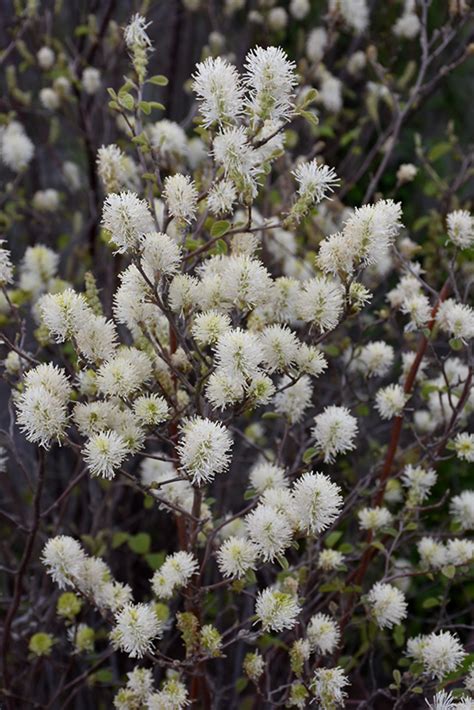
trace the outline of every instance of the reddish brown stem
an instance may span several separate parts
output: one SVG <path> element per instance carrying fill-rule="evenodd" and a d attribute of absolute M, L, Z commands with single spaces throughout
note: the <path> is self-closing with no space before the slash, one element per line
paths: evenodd
<path fill-rule="evenodd" d="M 373 499 L 373 505 L 378 506 L 382 503 L 389 478 L 391 474 L 402 430 L 404 417 L 403 413 L 394 419 L 391 432 L 389 445 L 385 457 L 377 490 Z M 377 553 L 377 549 L 371 546 L 373 535 L 370 530 L 366 539 L 367 546 L 359 565 L 348 577 L 346 583 L 360 585 L 365 576 L 370 562 Z M 428 337 L 424 335 L 421 339 L 413 362 L 404 383 L 404 393 L 411 396 L 421 363 L 428 347 Z M 434 326 L 438 310 L 442 302 L 446 299 L 449 292 L 449 278 L 444 284 L 432 309 L 431 316 L 427 329 L 431 332 Z M 348 607 L 341 622 L 342 629 L 346 625 L 352 613 L 354 606 L 354 593 L 349 600 Z"/>

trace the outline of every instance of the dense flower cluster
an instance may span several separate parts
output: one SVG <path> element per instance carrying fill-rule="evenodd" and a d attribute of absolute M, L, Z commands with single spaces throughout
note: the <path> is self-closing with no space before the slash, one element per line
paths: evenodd
<path fill-rule="evenodd" d="M 474 566 L 474 489 L 467 476 L 474 459 L 472 340 L 474 336 L 474 310 L 469 301 L 474 215 L 452 201 L 432 227 L 438 259 L 406 230 L 398 190 L 409 190 L 419 177 L 416 165 L 402 162 L 384 195 L 377 170 L 363 200 L 355 189 L 345 207 L 341 200 L 351 189 L 321 157 L 343 107 L 354 98 L 325 63 L 338 33 L 354 35 L 344 71 L 359 83 L 368 62 L 374 75 L 365 88 L 368 116 L 382 136 L 375 149 L 382 173 L 392 147 L 381 131 L 384 108 L 404 112 L 402 81 L 381 83 L 384 73 L 375 46 L 354 51 L 370 28 L 373 10 L 365 0 L 328 0 L 323 26 L 314 26 L 301 43 L 306 54 L 297 65 L 280 46 L 252 47 L 238 68 L 232 56 L 224 56 L 225 39 L 215 30 L 188 83 L 190 115 L 182 124 L 149 116 L 162 105 L 150 99 L 152 88 L 166 86 L 166 77 L 150 75 L 153 46 L 146 17 L 136 13 L 123 28 L 113 25 L 106 42 L 125 47 L 130 69 L 120 90 L 109 88 L 111 113 L 117 115 L 116 141 L 91 149 L 87 113 L 81 108 L 90 169 L 91 196 L 104 195 L 90 235 L 105 264 L 97 264 L 103 283 L 88 272 L 73 280 L 67 259 L 43 243 L 27 247 L 17 267 L 5 241 L 0 242 L 0 320 L 17 329 L 2 342 L 8 349 L 3 365 L 18 429 L 37 448 L 38 480 L 32 522 L 18 522 L 30 536 L 24 565 L 33 554 L 42 517 L 54 513 L 39 559 L 60 594 L 55 608 L 71 653 L 93 661 L 83 677 L 103 682 L 95 671 L 115 653 L 113 706 L 119 710 L 184 709 L 228 701 L 209 681 L 210 666 L 238 687 L 266 706 L 336 710 L 361 692 L 353 674 L 357 664 L 386 683 L 380 695 L 398 708 L 425 693 L 432 709 L 474 706 L 474 670 L 466 667 L 470 641 L 465 631 L 470 589 L 460 590 Z M 105 90 L 103 70 L 80 61 L 67 68 L 56 45 L 42 45 L 31 57 L 50 84 L 37 91 L 42 113 L 65 112 L 75 96 L 91 102 Z M 38 150 L 15 117 L 1 114 L 0 159 L 15 192 Z M 257 3 L 250 22 L 276 33 L 313 15 L 309 0 Z M 422 49 L 428 53 L 427 20 L 414 1 L 405 1 L 390 30 L 397 42 L 421 36 Z M 62 193 L 56 185 L 34 191 L 30 206 L 40 225 L 62 212 Z M 69 456 L 70 480 L 45 506 L 41 487 L 52 459 Z M 33 657 L 52 658 L 63 641 L 40 631 L 31 636 L 28 648 Z M 68 529 L 63 516 L 77 486 L 83 486 L 88 505 L 76 503 L 87 529 Z M 60 170 L 71 194 L 80 191 L 84 175 L 70 160 Z M 31 472 L 12 442 L 0 452 L 1 472 L 14 454 L 30 488 Z M 241 0 L 225 0 L 222 12 L 229 17 L 245 8 Z M 445 680 L 464 685 L 461 700 L 440 688 Z M 92 23 L 78 30 L 102 42 L 105 30 Z M 314 133 L 323 112 L 331 116 L 325 132 Z M 182 0 L 186 12 L 199 12 L 199 0 Z M 58 693 L 75 686 L 66 669 Z M 13 598 L 21 592 L 24 569 L 21 561 Z M 350 144 L 362 130 L 356 126 L 343 139 Z M 447 272 L 444 287 L 429 267 Z M 395 669 L 378 656 L 389 648 Z M 440 622 L 431 623 L 428 610 L 440 610 Z M 447 461 L 455 462 L 456 475 L 445 475 Z M 378 693 L 367 692 L 362 703 L 372 704 Z M 24 614 L 31 628 L 40 623 Z"/>

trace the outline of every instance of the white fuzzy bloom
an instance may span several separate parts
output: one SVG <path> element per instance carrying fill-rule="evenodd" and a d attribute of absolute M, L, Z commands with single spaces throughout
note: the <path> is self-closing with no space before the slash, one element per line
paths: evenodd
<path fill-rule="evenodd" d="M 447 226 L 449 239 L 457 246 L 462 249 L 470 247 L 474 244 L 474 218 L 467 210 L 457 210 L 447 214 Z"/>
<path fill-rule="evenodd" d="M 68 536 L 60 535 L 48 540 L 43 549 L 41 557 L 42 563 L 46 566 L 48 573 L 60 589 L 64 589 L 74 581 L 78 576 L 86 556 L 79 542 Z"/>
<path fill-rule="evenodd" d="M 277 122 L 281 120 L 286 120 L 291 116 L 293 109 L 293 89 L 297 83 L 296 68 L 295 63 L 289 60 L 285 52 L 280 47 L 269 47 L 265 49 L 257 47 L 250 50 L 246 57 L 245 66 L 246 72 L 244 80 L 249 92 L 248 106 L 251 113 L 261 121 L 271 120 Z"/>
<path fill-rule="evenodd" d="M 437 480 L 437 475 L 434 469 L 426 469 L 421 466 L 414 466 L 409 463 L 403 470 L 401 477 L 402 485 L 409 489 L 409 502 L 415 506 L 425 501 L 428 497 L 432 487 L 434 486 Z"/>
<path fill-rule="evenodd" d="M 175 274 L 179 269 L 181 261 L 181 250 L 177 243 L 166 234 L 153 232 L 148 234 L 144 235 L 141 245 L 142 253 L 142 267 L 149 280 L 153 282 L 158 280 L 162 275 L 171 276 Z"/>
<path fill-rule="evenodd" d="M 129 191 L 118 194 L 109 194 L 105 199 L 102 218 L 102 225 L 111 233 L 111 241 L 116 245 L 118 253 L 123 253 L 130 249 L 138 248 L 142 235 L 154 231 L 154 222 L 146 201 L 139 199 L 135 193 Z"/>
<path fill-rule="evenodd" d="M 267 16 L 267 20 L 269 28 L 274 31 L 281 31 L 287 26 L 288 22 L 288 16 L 286 10 L 282 7 L 275 7 L 270 9 Z"/>
<path fill-rule="evenodd" d="M 311 685 L 311 689 L 318 703 L 321 710 L 332 710 L 336 707 L 344 704 L 347 693 L 343 690 L 346 685 L 349 685 L 349 681 L 342 668 L 338 667 L 331 668 L 320 668 L 316 669 Z"/>
<path fill-rule="evenodd" d="M 399 184 L 404 184 L 413 181 L 417 174 L 418 168 L 414 165 L 410 163 L 405 163 L 400 165 L 398 169 L 396 174 L 397 180 Z"/>
<path fill-rule="evenodd" d="M 240 78 L 236 68 L 225 59 L 219 57 L 215 58 L 208 58 L 203 62 L 197 64 L 193 80 L 192 88 L 198 99 L 204 126 L 208 127 L 214 124 L 223 125 L 235 122 L 238 117 L 242 112 L 243 106 L 243 89 L 240 82 Z"/>
<path fill-rule="evenodd" d="M 307 374 L 316 377 L 323 373 L 328 367 L 327 361 L 322 352 L 313 346 L 309 346 L 304 343 L 300 343 L 296 356 L 296 362 L 299 372 Z"/>
<path fill-rule="evenodd" d="M 57 294 L 47 294 L 39 300 L 38 305 L 41 315 L 42 322 L 56 342 L 60 343 L 67 339 L 72 337 L 91 315 L 91 312 L 83 295 L 77 293 L 71 289 L 67 289 Z"/>
<path fill-rule="evenodd" d="M 337 569 L 344 564 L 344 555 L 340 552 L 336 550 L 332 549 L 325 549 L 320 552 L 317 565 L 319 569 L 325 572 L 332 571 Z"/>
<path fill-rule="evenodd" d="M 365 52 L 361 50 L 358 50 L 351 55 L 347 64 L 347 68 L 349 73 L 354 76 L 360 73 L 365 67 L 367 63 L 367 58 Z"/>
<path fill-rule="evenodd" d="M 290 7 L 290 12 L 296 20 L 300 20 L 304 19 L 309 12 L 311 8 L 309 0 L 291 0 Z"/>
<path fill-rule="evenodd" d="M 272 630 L 278 632 L 293 628 L 297 622 L 297 618 L 301 609 L 296 599 L 291 595 L 271 588 L 267 588 L 260 592 L 257 596 L 255 611 L 258 619 L 265 631 Z"/>
<path fill-rule="evenodd" d="M 27 371 L 24 379 L 25 391 L 33 387 L 42 387 L 61 402 L 65 404 L 68 400 L 70 395 L 70 385 L 67 377 L 65 371 L 51 363 L 45 363 Z"/>
<path fill-rule="evenodd" d="M 55 54 L 53 50 L 49 47 L 43 46 L 37 53 L 36 57 L 39 65 L 43 70 L 47 70 L 51 69 L 54 64 L 55 60 Z"/>
<path fill-rule="evenodd" d="M 25 132 L 22 125 L 15 121 L 13 121 L 0 132 L 0 159 L 6 166 L 15 172 L 19 172 L 25 169 L 32 159 L 34 152 L 34 145 Z"/>
<path fill-rule="evenodd" d="M 320 62 L 324 55 L 325 50 L 327 46 L 328 39 L 326 30 L 322 27 L 317 27 L 308 34 L 306 42 L 306 55 L 310 61 L 316 62 Z"/>
<path fill-rule="evenodd" d="M 243 378 L 250 378 L 258 374 L 258 369 L 263 356 L 258 337 L 253 333 L 239 329 L 226 331 L 218 340 L 215 351 L 215 359 L 217 364 L 229 377 L 237 382 L 241 382 Z"/>
<path fill-rule="evenodd" d="M 474 693 L 474 665 L 471 665 L 468 671 L 467 675 L 464 680 L 464 685 L 467 690 L 472 693 Z"/>
<path fill-rule="evenodd" d="M 209 210 L 213 215 L 218 216 L 230 213 L 232 210 L 233 205 L 237 199 L 237 190 L 232 180 L 224 179 L 212 184 L 207 195 L 207 203 Z"/>
<path fill-rule="evenodd" d="M 286 475 L 285 469 L 269 462 L 264 461 L 254 466 L 250 472 L 249 477 L 250 483 L 253 489 L 262 494 L 265 490 L 272 488 L 287 488 L 289 484 Z"/>
<path fill-rule="evenodd" d="M 199 345 L 203 346 L 215 344 L 224 334 L 231 329 L 231 320 L 227 314 L 222 314 L 216 311 L 210 310 L 195 316 L 191 330 L 193 336 Z"/>
<path fill-rule="evenodd" d="M 472 540 L 462 539 L 452 539 L 447 541 L 446 547 L 447 559 L 448 563 L 456 566 L 469 564 L 473 561 L 474 555 L 474 543 Z"/>
<path fill-rule="evenodd" d="M 49 87 L 45 87 L 39 91 L 39 99 L 44 108 L 50 111 L 54 111 L 58 109 L 60 105 L 61 101 L 61 97 L 57 91 L 53 88 Z"/>
<path fill-rule="evenodd" d="M 376 402 L 375 407 L 382 419 L 387 420 L 400 416 L 409 398 L 409 395 L 405 393 L 402 387 L 397 384 L 391 384 L 384 388 L 382 388 L 377 391 L 375 400 Z"/>
<path fill-rule="evenodd" d="M 97 316 L 89 312 L 89 318 L 81 322 L 76 332 L 75 337 L 77 348 L 85 360 L 93 364 L 98 364 L 110 359 L 113 355 L 117 346 L 117 335 L 115 329 L 114 323 L 106 320 L 104 316 Z"/>
<path fill-rule="evenodd" d="M 312 651 L 321 654 L 330 654 L 334 652 L 338 645 L 340 640 L 340 630 L 336 622 L 328 615 L 321 613 L 317 613 L 311 617 L 307 629 L 307 635 Z"/>
<path fill-rule="evenodd" d="M 325 462 L 332 462 L 338 454 L 355 449 L 354 439 L 358 431 L 357 420 L 352 416 L 347 408 L 333 405 L 325 408 L 323 412 L 315 417 L 315 425 L 312 431 L 312 435 L 315 441 L 315 447 L 324 454 L 324 458 Z"/>
<path fill-rule="evenodd" d="M 462 530 L 470 530 L 474 529 L 474 491 L 470 490 L 465 490 L 460 494 L 452 498 L 450 504 L 450 512 L 455 522 L 459 524 Z"/>
<path fill-rule="evenodd" d="M 244 126 L 224 128 L 215 138 L 213 142 L 213 155 L 217 164 L 223 166 L 226 177 L 233 181 L 240 196 L 249 193 L 253 199 L 257 193 L 256 175 L 259 158 L 257 151 L 250 145 Z"/>
<path fill-rule="evenodd" d="M 373 341 L 364 346 L 357 355 L 353 364 L 355 369 L 361 372 L 368 377 L 382 377 L 386 375 L 394 364 L 394 351 L 393 347 L 382 341 Z"/>
<path fill-rule="evenodd" d="M 471 463 L 474 462 L 474 435 L 466 432 L 462 432 L 457 434 L 455 438 L 453 443 L 456 454 L 459 459 L 466 461 Z"/>
<path fill-rule="evenodd" d="M 393 517 L 389 510 L 384 507 L 378 507 L 370 508 L 366 507 L 358 512 L 358 516 L 360 528 L 364 530 L 368 530 L 377 531 L 384 527 L 388 526 L 391 524 Z"/>
<path fill-rule="evenodd" d="M 165 421 L 169 416 L 169 409 L 165 399 L 157 394 L 152 393 L 148 395 L 144 395 L 136 399 L 133 406 L 135 415 L 138 421 L 142 424 L 149 426 L 155 426 Z"/>
<path fill-rule="evenodd" d="M 198 295 L 198 283 L 197 279 L 187 274 L 177 274 L 171 282 L 168 297 L 169 303 L 173 311 L 176 313 L 182 314 L 191 310 L 196 306 Z"/>
<path fill-rule="evenodd" d="M 1 247 L 5 242 L 4 240 L 0 240 L 0 287 L 5 287 L 13 282 L 13 266 L 11 260 L 11 254 L 9 250 Z"/>
<path fill-rule="evenodd" d="M 258 549 L 252 542 L 242 537 L 231 536 L 222 543 L 216 555 L 220 572 L 225 577 L 244 577 L 248 571 L 256 568 L 256 562 L 258 554 Z"/>
<path fill-rule="evenodd" d="M 181 427 L 181 437 L 178 447 L 178 451 L 183 469 L 191 476 L 193 484 L 198 485 L 212 481 L 215 475 L 228 469 L 231 458 L 230 451 L 233 444 L 230 434 L 220 423 L 196 416 L 185 421 Z"/>
<path fill-rule="evenodd" d="M 97 153 L 97 160 L 96 158 L 97 171 L 107 193 L 114 192 L 118 192 L 126 188 L 136 188 L 140 183 L 137 171 L 137 167 L 133 160 L 128 156 L 115 144 L 100 147 Z"/>
<path fill-rule="evenodd" d="M 358 34 L 362 33 L 367 29 L 369 22 L 369 12 L 366 0 L 329 0 L 329 12 L 340 15 L 347 26 L 352 29 Z"/>
<path fill-rule="evenodd" d="M 408 39 L 412 39 L 417 36 L 421 27 L 421 23 L 419 18 L 414 12 L 404 12 L 401 17 L 398 18 L 393 27 L 393 32 L 396 36 Z"/>
<path fill-rule="evenodd" d="M 97 434 L 90 438 L 84 448 L 84 459 L 92 475 L 101 477 L 111 480 L 115 475 L 116 469 L 120 467 L 129 452 L 125 439 L 120 435 L 113 431 L 105 431 Z"/>
<path fill-rule="evenodd" d="M 147 710 L 184 710 L 190 703 L 186 686 L 180 681 L 174 678 L 165 681 L 161 690 L 158 692 L 150 694 L 146 699 L 146 704 Z"/>
<path fill-rule="evenodd" d="M 402 314 L 403 313 L 410 316 L 410 322 L 406 329 L 407 331 L 419 329 L 425 327 L 431 319 L 432 308 L 429 299 L 424 294 L 415 294 L 403 300 L 401 307 Z"/>
<path fill-rule="evenodd" d="M 417 278 L 414 275 L 408 274 L 401 278 L 398 284 L 395 288 L 388 292 L 387 299 L 392 307 L 399 308 L 404 301 L 412 296 L 420 293 L 420 284 Z"/>
<path fill-rule="evenodd" d="M 440 680 L 447 674 L 456 670 L 463 660 L 466 654 L 457 636 L 449 631 L 439 631 L 427 635 L 410 638 L 407 643 L 407 654 L 423 664 L 425 672 L 434 678 Z"/>
<path fill-rule="evenodd" d="M 48 449 L 51 443 L 55 439 L 59 444 L 68 420 L 67 407 L 70 391 L 70 385 L 63 371 L 51 364 L 45 364 L 37 367 L 26 374 L 24 381 L 24 390 L 16 400 L 17 420 L 19 426 L 28 440 Z"/>
<path fill-rule="evenodd" d="M 100 367 L 97 373 L 97 387 L 102 394 L 108 397 L 115 397 L 126 398 L 137 392 L 141 388 L 144 383 L 150 379 L 152 372 L 152 364 L 150 359 L 145 353 L 134 348 L 123 348 L 109 360 Z"/>
<path fill-rule="evenodd" d="M 101 86 L 101 73 L 97 68 L 93 67 L 88 67 L 84 69 L 82 76 L 82 81 L 83 87 L 86 93 L 90 95 L 97 93 Z"/>
<path fill-rule="evenodd" d="M 465 707 L 461 704 L 456 703 L 455 699 L 451 692 L 447 692 L 443 690 L 436 693 L 433 697 L 431 703 L 425 697 L 425 702 L 430 710 L 457 710 L 461 707 Z"/>
<path fill-rule="evenodd" d="M 299 342 L 295 334 L 289 328 L 278 325 L 272 325 L 266 327 L 260 335 L 260 343 L 266 368 L 270 373 L 277 372 L 281 372 L 286 370 L 295 363 L 297 356 Z"/>
<path fill-rule="evenodd" d="M 279 390 L 274 397 L 275 411 L 286 416 L 291 424 L 296 423 L 301 420 L 304 415 L 305 410 L 310 406 L 313 392 L 313 388 L 309 377 L 305 375 L 298 379 L 294 384 L 290 384 L 291 380 L 285 375 L 279 382 Z"/>
<path fill-rule="evenodd" d="M 214 408 L 222 410 L 229 406 L 235 405 L 244 398 L 245 393 L 242 381 L 236 379 L 226 371 L 221 368 L 217 368 L 211 375 L 208 380 L 206 387 L 206 397 Z"/>
<path fill-rule="evenodd" d="M 474 310 L 466 304 L 458 303 L 450 298 L 443 302 L 439 307 L 436 319 L 441 329 L 451 335 L 452 337 L 461 339 L 466 341 L 474 337 Z"/>
<path fill-rule="evenodd" d="M 266 561 L 273 561 L 276 557 L 281 556 L 286 548 L 292 543 L 293 531 L 287 516 L 270 505 L 261 504 L 245 517 L 245 522 L 249 537 L 256 547 L 261 557 Z"/>
<path fill-rule="evenodd" d="M 187 137 L 185 132 L 180 125 L 175 122 L 163 119 L 148 127 L 151 145 L 159 153 L 159 162 L 165 166 L 174 167 L 174 161 L 181 161 L 187 155 L 188 151 Z"/>
<path fill-rule="evenodd" d="M 185 222 L 191 222 L 195 219 L 197 207 L 198 192 L 194 182 L 188 175 L 178 173 L 167 177 L 164 184 L 164 195 L 170 215 L 176 219 Z"/>
<path fill-rule="evenodd" d="M 146 29 L 150 26 L 151 22 L 146 23 L 146 18 L 137 13 L 131 17 L 131 19 L 124 31 L 124 36 L 125 42 L 128 48 L 133 50 L 137 47 L 144 49 L 149 49 L 152 45 L 151 41 L 146 32 Z"/>
<path fill-rule="evenodd" d="M 127 604 L 115 617 L 115 625 L 111 633 L 111 638 L 113 645 L 126 653 L 132 658 L 141 658 L 148 652 L 153 650 L 155 639 L 161 635 L 162 631 L 162 625 L 152 607 L 141 602 L 140 604 Z"/>
<path fill-rule="evenodd" d="M 371 612 L 379 628 L 391 628 L 401 622 L 407 615 L 407 605 L 404 594 L 393 585 L 377 582 L 371 589 L 367 597 Z"/>
<path fill-rule="evenodd" d="M 295 506 L 296 516 L 302 529 L 311 534 L 320 533 L 336 521 L 342 507 L 343 501 L 340 487 L 323 474 L 307 472 L 295 482 L 293 489 L 293 495 Z"/>
<path fill-rule="evenodd" d="M 421 565 L 426 568 L 431 568 L 438 569 L 447 564 L 447 554 L 446 549 L 443 544 L 436 541 L 430 537 L 424 537 L 418 542 L 417 549 L 420 556 Z"/>
<path fill-rule="evenodd" d="M 77 402 L 74 408 L 73 419 L 80 433 L 84 436 L 89 437 L 106 429 L 111 426 L 111 422 L 115 415 L 115 410 L 109 402 L 101 401 L 86 403 Z"/>
<path fill-rule="evenodd" d="M 300 298 L 299 309 L 302 319 L 307 322 L 313 323 L 318 327 L 321 332 L 327 332 L 333 330 L 337 325 L 342 314 L 344 298 L 342 286 L 338 283 L 325 277 L 317 277 L 310 280 L 305 283 Z"/>
<path fill-rule="evenodd" d="M 322 77 L 318 98 L 324 107 L 328 112 L 336 114 L 340 112 L 343 106 L 343 99 L 342 94 L 343 82 L 325 70 Z"/>
<path fill-rule="evenodd" d="M 246 256 L 231 256 L 226 259 L 222 273 L 222 299 L 240 310 L 251 310 L 268 299 L 273 284 L 269 273 L 260 261 Z"/>
<path fill-rule="evenodd" d="M 304 162 L 300 163 L 292 173 L 296 179 L 298 186 L 298 195 L 304 200 L 312 204 L 317 204 L 323 200 L 329 192 L 333 192 L 333 186 L 339 185 L 339 180 L 333 168 L 325 164 L 319 165 L 316 159 L 308 163 Z"/>
<path fill-rule="evenodd" d="M 36 191 L 33 196 L 32 203 L 34 208 L 43 212 L 55 212 L 59 208 L 60 200 L 58 191 L 50 188 L 50 189 Z"/>
<path fill-rule="evenodd" d="M 167 557 L 163 564 L 154 574 L 151 581 L 154 594 L 160 599 L 170 599 L 177 589 L 187 586 L 194 574 L 198 571 L 199 567 L 197 560 L 190 552 L 181 551 Z"/>
<path fill-rule="evenodd" d="M 372 205 L 366 205 L 355 209 L 354 213 L 345 223 L 343 232 L 347 239 L 348 248 L 352 253 L 355 261 L 361 261 L 365 264 L 377 264 L 383 254 L 385 254 L 394 241 L 402 226 L 401 221 L 401 204 L 390 200 L 382 200 Z"/>

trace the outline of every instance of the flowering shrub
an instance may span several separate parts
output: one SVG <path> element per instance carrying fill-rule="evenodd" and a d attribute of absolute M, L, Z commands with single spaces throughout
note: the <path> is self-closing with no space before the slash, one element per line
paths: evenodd
<path fill-rule="evenodd" d="M 4 472 L 4 550 L 3 699 L 6 707 L 115 707 L 121 710 L 204 707 L 396 707 L 465 708 L 474 707 L 472 633 L 474 494 L 472 413 L 474 311 L 471 301 L 474 219 L 468 198 L 473 156 L 461 157 L 453 127 L 447 147 L 460 162 L 454 177 L 436 172 L 437 160 L 448 152 L 442 142 L 427 151 L 421 136 L 416 136 L 416 156 L 437 205 L 422 211 L 409 200 L 418 169 L 413 163 L 398 164 L 391 185 L 384 181 L 407 119 L 440 80 L 469 59 L 473 16 L 464 1 L 452 2 L 437 28 L 427 0 L 403 2 L 389 30 L 398 41 L 419 42 L 421 56 L 398 75 L 367 41 L 371 19 L 366 0 L 330 0 L 318 21 L 285 49 L 263 42 L 249 48 L 242 62 L 232 61 L 216 31 L 186 83 L 193 107 L 183 124 L 151 115 L 166 109 L 157 98 L 168 80 L 153 72 L 155 50 L 150 19 L 135 13 L 120 27 L 112 16 L 113 5 L 78 28 L 78 54 L 54 35 L 33 53 L 23 36 L 57 16 L 29 1 L 17 14 L 18 25 L 1 60 L 16 52 L 24 58 L 23 71 L 42 72 L 46 79 L 33 102 L 11 63 L 6 71 L 9 107 L 1 116 L 0 156 L 7 180 L 0 220 L 7 239 L 0 251 L 1 310 L 5 407 L 1 466 Z M 257 3 L 248 21 L 276 34 L 313 16 L 309 0 Z M 88 172 L 86 189 L 82 164 L 69 160 L 57 134 L 71 116 L 79 120 Z M 58 176 L 29 195 L 30 173 L 46 140 Z M 36 111 L 48 115 L 50 138 L 40 138 L 22 117 Z M 65 235 L 58 233 L 67 198 L 71 213 L 85 191 L 90 202 L 87 212 L 75 211 Z M 92 125 L 90 115 L 105 98 L 109 94 L 105 126 Z M 124 60 L 125 80 L 109 87 L 107 70 Z M 323 142 L 333 137 L 354 148 L 343 158 Z M 28 215 L 39 230 L 19 255 Z M 244 3 L 225 0 L 222 21 L 229 22 Z M 328 61 L 341 43 L 344 68 Z M 185 1 L 185 12 L 200 12 L 199 2 Z M 364 103 L 355 95 L 366 78 Z M 102 69 L 92 62 L 102 52 Z M 445 55 L 454 41 L 456 56 Z"/>

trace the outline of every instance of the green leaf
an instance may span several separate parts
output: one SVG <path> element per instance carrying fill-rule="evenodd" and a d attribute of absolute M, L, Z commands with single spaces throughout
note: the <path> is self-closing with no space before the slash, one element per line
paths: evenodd
<path fill-rule="evenodd" d="M 255 490 L 251 488 L 244 492 L 244 500 L 249 500 L 253 499 L 257 495 Z"/>
<path fill-rule="evenodd" d="M 212 238 L 220 237 L 227 233 L 231 226 L 230 222 L 226 220 L 215 221 L 212 226 L 210 232 Z"/>
<path fill-rule="evenodd" d="M 299 113 L 307 122 L 315 128 L 318 128 L 319 124 L 319 120 L 316 115 L 309 111 L 304 110 L 300 110 Z"/>
<path fill-rule="evenodd" d="M 395 686 L 400 687 L 401 683 L 401 674 L 399 670 L 397 669 L 396 668 L 393 672 L 393 677 L 395 682 Z"/>
<path fill-rule="evenodd" d="M 261 419 L 266 420 L 275 420 L 279 418 L 280 416 L 278 413 L 274 412 L 265 412 L 261 417 Z"/>
<path fill-rule="evenodd" d="M 450 151 L 451 151 L 451 144 L 448 142 L 442 142 L 433 146 L 428 153 L 428 159 L 433 162 L 440 158 Z"/>
<path fill-rule="evenodd" d="M 151 109 L 150 102 L 142 101 L 140 101 L 138 105 L 140 110 L 145 114 L 148 115 L 151 113 Z"/>
<path fill-rule="evenodd" d="M 244 677 L 240 677 L 236 680 L 235 687 L 237 693 L 241 693 L 247 687 L 248 683 L 248 679 Z"/>
<path fill-rule="evenodd" d="M 227 244 L 226 243 L 223 239 L 219 239 L 216 243 L 214 248 L 214 252 L 218 255 L 222 255 L 227 254 L 228 250 Z"/>
<path fill-rule="evenodd" d="M 425 609 L 429 609 L 440 605 L 440 601 L 439 599 L 434 597 L 430 597 L 423 601 L 422 607 Z"/>
<path fill-rule="evenodd" d="M 344 554 L 350 554 L 354 549 L 353 545 L 349 543 L 346 542 L 341 544 L 338 548 L 339 551 Z"/>
<path fill-rule="evenodd" d="M 317 453 L 315 448 L 313 447 L 309 447 L 303 454 L 302 459 L 303 463 L 308 464 L 312 459 L 315 455 Z"/>
<path fill-rule="evenodd" d="M 126 110 L 131 111 L 133 110 L 135 103 L 135 102 L 132 95 L 127 93 L 122 93 L 124 94 L 119 94 L 118 100 L 120 105 L 126 109 Z"/>
<path fill-rule="evenodd" d="M 335 546 L 342 536 L 342 531 L 331 531 L 333 532 L 329 533 L 325 539 L 325 543 L 326 547 L 331 548 Z"/>
<path fill-rule="evenodd" d="M 398 647 L 400 647 L 404 645 L 405 637 L 405 629 L 403 625 L 398 625 L 394 628 L 393 633 L 393 637 L 395 642 Z"/>
<path fill-rule="evenodd" d="M 151 537 L 148 533 L 142 532 L 130 537 L 128 544 L 131 550 L 137 554 L 144 555 L 148 553 L 150 548 L 151 542 Z"/>
<path fill-rule="evenodd" d="M 305 93 L 303 99 L 303 103 L 301 104 L 301 108 L 303 109 L 310 105 L 311 103 L 315 102 L 318 96 L 318 91 L 314 88 L 312 88 L 306 92 Z"/>
<path fill-rule="evenodd" d="M 129 539 L 129 534 L 125 532 L 120 531 L 113 533 L 112 542 L 112 549 L 116 549 Z"/>
<path fill-rule="evenodd" d="M 162 75 L 156 75 L 147 79 L 146 83 L 149 83 L 160 86 L 164 86 L 168 85 L 169 82 L 167 77 Z"/>
<path fill-rule="evenodd" d="M 463 343 L 461 339 L 457 338 L 452 338 L 449 340 L 449 344 L 452 350 L 457 351 L 461 350 L 463 346 Z"/>
<path fill-rule="evenodd" d="M 97 672 L 93 674 L 93 678 L 97 681 L 103 683 L 111 683 L 113 680 L 113 674 L 111 670 L 106 669 L 102 669 L 97 671 Z"/>
<path fill-rule="evenodd" d="M 158 552 L 156 553 L 149 553 L 145 555 L 146 561 L 152 570 L 156 570 L 160 568 L 163 563 L 166 555 L 162 552 Z"/>
<path fill-rule="evenodd" d="M 443 575 L 450 579 L 453 579 L 456 573 L 456 569 L 454 565 L 448 565 L 444 567 L 441 569 Z"/>

